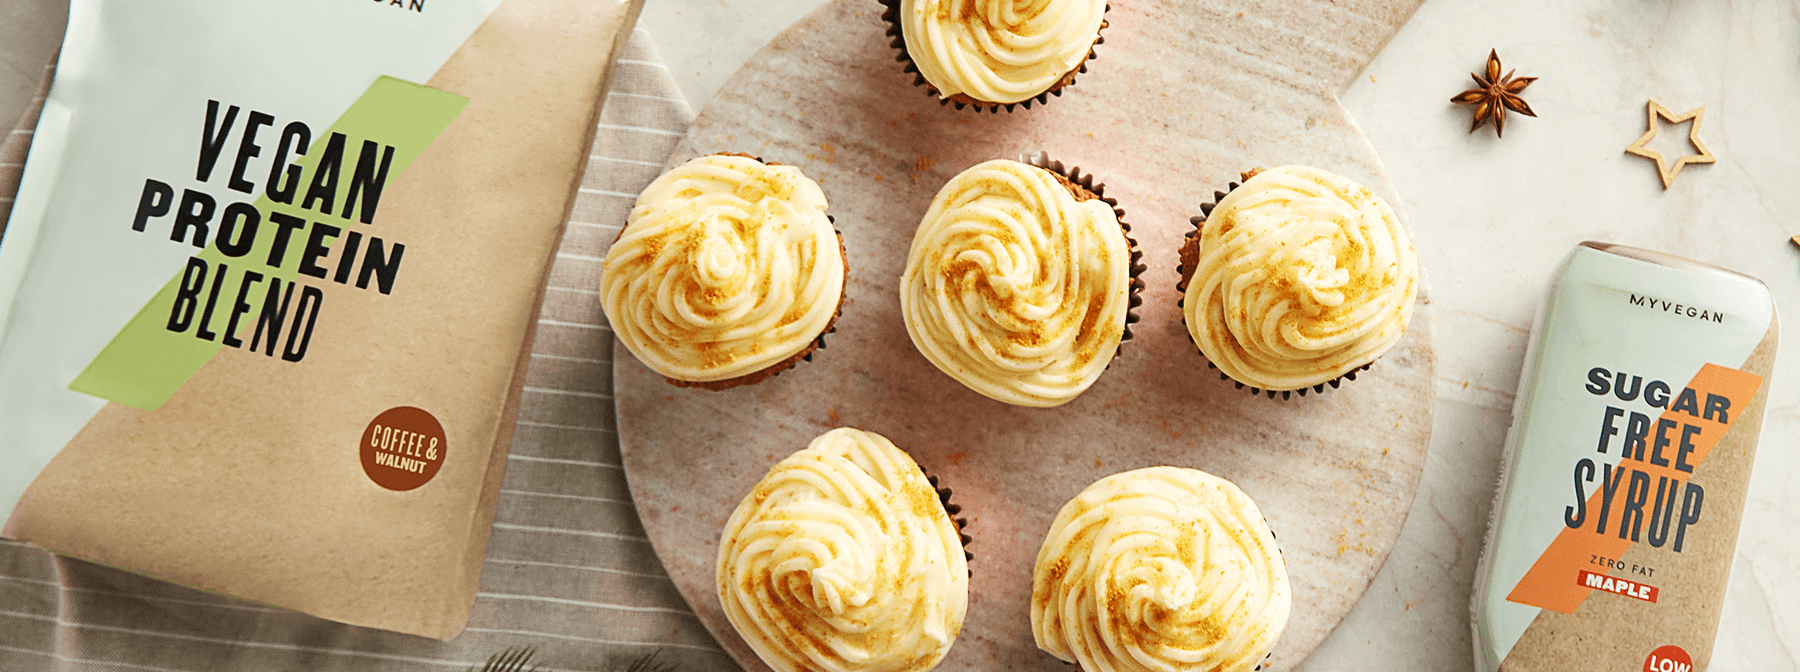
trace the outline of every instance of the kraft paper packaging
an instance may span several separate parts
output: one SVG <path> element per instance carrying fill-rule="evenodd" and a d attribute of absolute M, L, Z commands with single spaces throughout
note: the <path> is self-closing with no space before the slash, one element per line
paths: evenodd
<path fill-rule="evenodd" d="M 1471 604 L 1478 670 L 1519 672 L 1578 669 L 1605 672 L 1694 672 L 1706 670 L 1712 652 L 1762 421 L 1778 339 L 1778 322 L 1769 290 L 1755 278 L 1675 256 L 1591 241 L 1578 246 L 1564 262 L 1532 334 L 1508 440 L 1503 472 Z"/>
<path fill-rule="evenodd" d="M 474 597 L 545 279 L 578 183 L 613 58 L 634 21 L 640 0 L 411 0 L 304 3 L 231 0 L 74 0 L 65 44 L 0 253 L 0 507 L 5 535 L 66 555 L 339 621 L 444 639 L 462 631 Z"/>

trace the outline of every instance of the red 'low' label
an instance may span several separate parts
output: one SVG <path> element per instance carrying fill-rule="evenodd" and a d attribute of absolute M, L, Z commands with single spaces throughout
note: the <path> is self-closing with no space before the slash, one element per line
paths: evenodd
<path fill-rule="evenodd" d="M 1642 669 L 1643 672 L 1693 672 L 1692 657 L 1681 647 L 1674 645 L 1664 645 L 1656 649 L 1648 656 Z"/>
<path fill-rule="evenodd" d="M 1624 579 L 1597 574 L 1583 570 L 1578 574 L 1578 584 L 1586 588 L 1599 590 L 1625 596 L 1652 603 L 1657 601 L 1658 589 L 1653 586 Z"/>

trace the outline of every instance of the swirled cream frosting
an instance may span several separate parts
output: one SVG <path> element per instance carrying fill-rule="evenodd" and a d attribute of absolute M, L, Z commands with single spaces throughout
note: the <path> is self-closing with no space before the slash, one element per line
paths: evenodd
<path fill-rule="evenodd" d="M 1293 390 L 1325 383 L 1373 361 L 1393 346 L 1407 329 L 1416 293 L 1418 269 L 1413 243 L 1391 208 L 1371 191 L 1350 179 L 1316 168 L 1289 165 L 1262 171 L 1225 196 L 1213 209 L 1199 232 L 1198 262 L 1187 287 L 1183 305 L 1185 322 L 1195 343 L 1212 363 L 1233 380 L 1267 390 Z"/>
<path fill-rule="evenodd" d="M 939 369 L 980 394 L 1014 405 L 1044 407 L 1060 405 L 1076 397 L 1099 377 L 1117 350 L 1125 328 L 1130 288 L 1130 248 L 1114 212 L 1103 200 L 1079 201 L 1049 170 L 1013 161 L 995 160 L 979 164 L 954 177 L 940 190 L 914 235 L 900 289 L 905 325 L 916 348 Z"/>
<path fill-rule="evenodd" d="M 712 155 L 696 158 L 659 176 L 640 194 L 623 231 L 606 256 L 600 286 L 604 311 L 618 340 L 651 370 L 671 379 L 702 382 L 734 379 L 770 367 L 807 349 L 834 319 L 843 291 L 845 266 L 839 240 L 826 214 L 827 201 L 818 185 L 794 167 L 769 165 L 743 156 Z"/>
<path fill-rule="evenodd" d="M 1097 39 L 1106 8 L 1106 0 L 902 0 L 900 18 L 907 53 L 927 81 L 945 98 L 961 93 L 977 100 L 999 103 L 1013 103 L 1027 100 L 1051 88 L 1086 59 Z"/>
<path fill-rule="evenodd" d="M 1273 535 L 1253 502 L 1232 483 L 1198 470 L 1163 466 L 1118 473 L 1094 483 L 1062 508 L 1052 524 L 1035 562 L 1030 624 L 1039 647 L 1065 661 L 1076 662 L 1086 672 L 1249 672 L 1264 658 L 1282 633 L 1290 612 L 1291 600 L 1285 566 Z"/>
<path fill-rule="evenodd" d="M 757 654 L 776 672 L 911 672 L 931 669 L 941 660 L 960 631 L 967 605 L 968 570 L 959 532 L 931 484 L 911 458 L 879 434 L 841 427 L 818 437 L 809 446 L 776 464 L 735 509 L 722 533 L 717 569 L 717 592 L 729 621 Z"/>

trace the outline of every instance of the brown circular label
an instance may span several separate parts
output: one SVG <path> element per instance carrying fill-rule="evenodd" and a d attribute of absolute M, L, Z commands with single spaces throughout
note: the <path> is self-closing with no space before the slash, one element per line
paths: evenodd
<path fill-rule="evenodd" d="M 420 487 L 435 476 L 444 462 L 447 446 L 445 433 L 440 423 L 428 412 L 418 408 L 402 406 L 389 409 L 381 413 L 370 423 L 361 437 L 359 448 L 361 463 L 366 475 L 381 487 L 397 491 L 406 491 Z"/>

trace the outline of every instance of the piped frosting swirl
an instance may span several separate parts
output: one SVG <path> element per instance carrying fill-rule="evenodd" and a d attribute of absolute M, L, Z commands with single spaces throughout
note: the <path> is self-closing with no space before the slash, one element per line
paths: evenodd
<path fill-rule="evenodd" d="M 1093 484 L 1059 510 L 1035 562 L 1030 622 L 1038 647 L 1063 660 L 1078 663 L 1084 672 L 1249 672 L 1267 655 L 1283 631 L 1292 605 L 1285 567 L 1272 533 L 1251 499 L 1232 483 L 1195 469 L 1156 467 L 1114 474 Z"/>
<path fill-rule="evenodd" d="M 1106 8 L 1106 0 L 902 0 L 900 19 L 908 55 L 928 82 L 945 98 L 961 93 L 979 101 L 1010 103 L 1025 101 L 1049 89 L 1084 61 L 1097 40 Z"/>
<path fill-rule="evenodd" d="M 845 267 L 840 241 L 826 215 L 827 202 L 818 185 L 792 166 L 768 165 L 745 156 L 713 155 L 696 158 L 659 176 L 639 195 L 625 228 L 605 259 L 600 286 L 603 308 L 618 340 L 651 370 L 674 380 L 705 382 L 736 378 L 773 366 L 809 347 L 834 319 L 843 290 Z"/>
<path fill-rule="evenodd" d="M 979 164 L 954 177 L 940 190 L 916 231 L 901 282 L 901 304 L 907 330 L 916 348 L 939 369 L 984 396 L 1020 406 L 1049 407 L 1068 402 L 1094 383 L 1117 350 L 1125 329 L 1130 287 L 1130 248 L 1114 211 L 1101 199 L 1079 201 L 1050 171 L 1014 161 L 996 160 Z"/>
<path fill-rule="evenodd" d="M 1233 380 L 1267 390 L 1292 390 L 1322 384 L 1368 364 L 1391 348 L 1407 329 L 1417 289 L 1418 266 L 1412 241 L 1391 208 L 1370 190 L 1345 177 L 1312 167 L 1290 165 L 1262 171 L 1226 195 L 1212 210 L 1199 232 L 1198 259 L 1183 301 L 1184 317 L 1192 338 L 1207 359 Z"/>
<path fill-rule="evenodd" d="M 931 484 L 911 458 L 879 434 L 841 427 L 818 437 L 809 446 L 776 464 L 735 509 L 722 533 L 717 568 L 717 592 L 729 621 L 762 659 L 777 672 L 893 672 L 929 670 L 941 660 L 960 631 L 967 605 L 968 570 L 959 532 Z"/>

